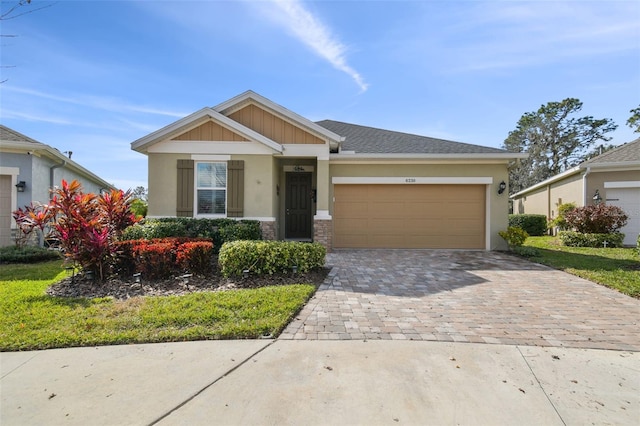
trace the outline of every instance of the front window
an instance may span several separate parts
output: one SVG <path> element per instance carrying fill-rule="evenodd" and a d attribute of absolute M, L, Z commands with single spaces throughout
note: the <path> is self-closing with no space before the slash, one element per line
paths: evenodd
<path fill-rule="evenodd" d="M 210 162 L 205 163 L 196 163 L 196 211 L 198 215 L 226 215 L 226 188 L 227 172 L 226 163 Z"/>

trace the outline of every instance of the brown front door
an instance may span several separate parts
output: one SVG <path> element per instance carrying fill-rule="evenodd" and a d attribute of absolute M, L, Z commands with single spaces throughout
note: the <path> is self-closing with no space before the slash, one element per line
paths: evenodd
<path fill-rule="evenodd" d="M 312 236 L 312 186 L 312 174 L 308 172 L 286 172 L 285 227 L 285 239 L 310 240 Z"/>

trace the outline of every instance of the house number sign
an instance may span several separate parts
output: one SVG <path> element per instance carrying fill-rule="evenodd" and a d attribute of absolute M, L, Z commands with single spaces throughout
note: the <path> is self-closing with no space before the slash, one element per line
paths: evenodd
<path fill-rule="evenodd" d="M 416 181 L 416 179 L 414 178 L 406 178 L 405 181 L 407 183 L 415 183 Z"/>

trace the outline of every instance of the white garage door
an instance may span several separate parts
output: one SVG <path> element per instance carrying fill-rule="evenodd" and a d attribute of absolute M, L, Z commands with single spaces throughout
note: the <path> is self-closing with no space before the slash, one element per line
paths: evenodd
<path fill-rule="evenodd" d="M 640 188 L 609 188 L 606 190 L 607 204 L 617 206 L 623 209 L 628 216 L 629 217 L 627 225 L 619 231 L 625 234 L 624 244 L 635 246 L 640 232 Z"/>

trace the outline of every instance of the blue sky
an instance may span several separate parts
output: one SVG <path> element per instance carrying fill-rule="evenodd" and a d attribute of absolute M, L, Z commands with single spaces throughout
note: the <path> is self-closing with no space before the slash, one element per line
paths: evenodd
<path fill-rule="evenodd" d="M 2 23 L 1 33 L 18 36 L 2 39 L 0 91 L 0 123 L 63 151 L 74 151 L 73 159 L 110 182 L 124 189 L 147 184 L 146 157 L 129 149 L 133 141 L 203 107 L 213 106 L 250 89 L 312 120 L 330 119 L 499 148 L 524 112 L 536 111 L 540 105 L 570 97 L 579 98 L 584 104 L 581 114 L 613 119 L 618 125 L 611 143 L 619 145 L 637 137 L 625 123 L 631 109 L 640 105 L 640 2 L 634 1 L 257 1 L 60 1 L 55 3 L 33 0 L 23 11 L 43 5 L 52 6 Z"/>

